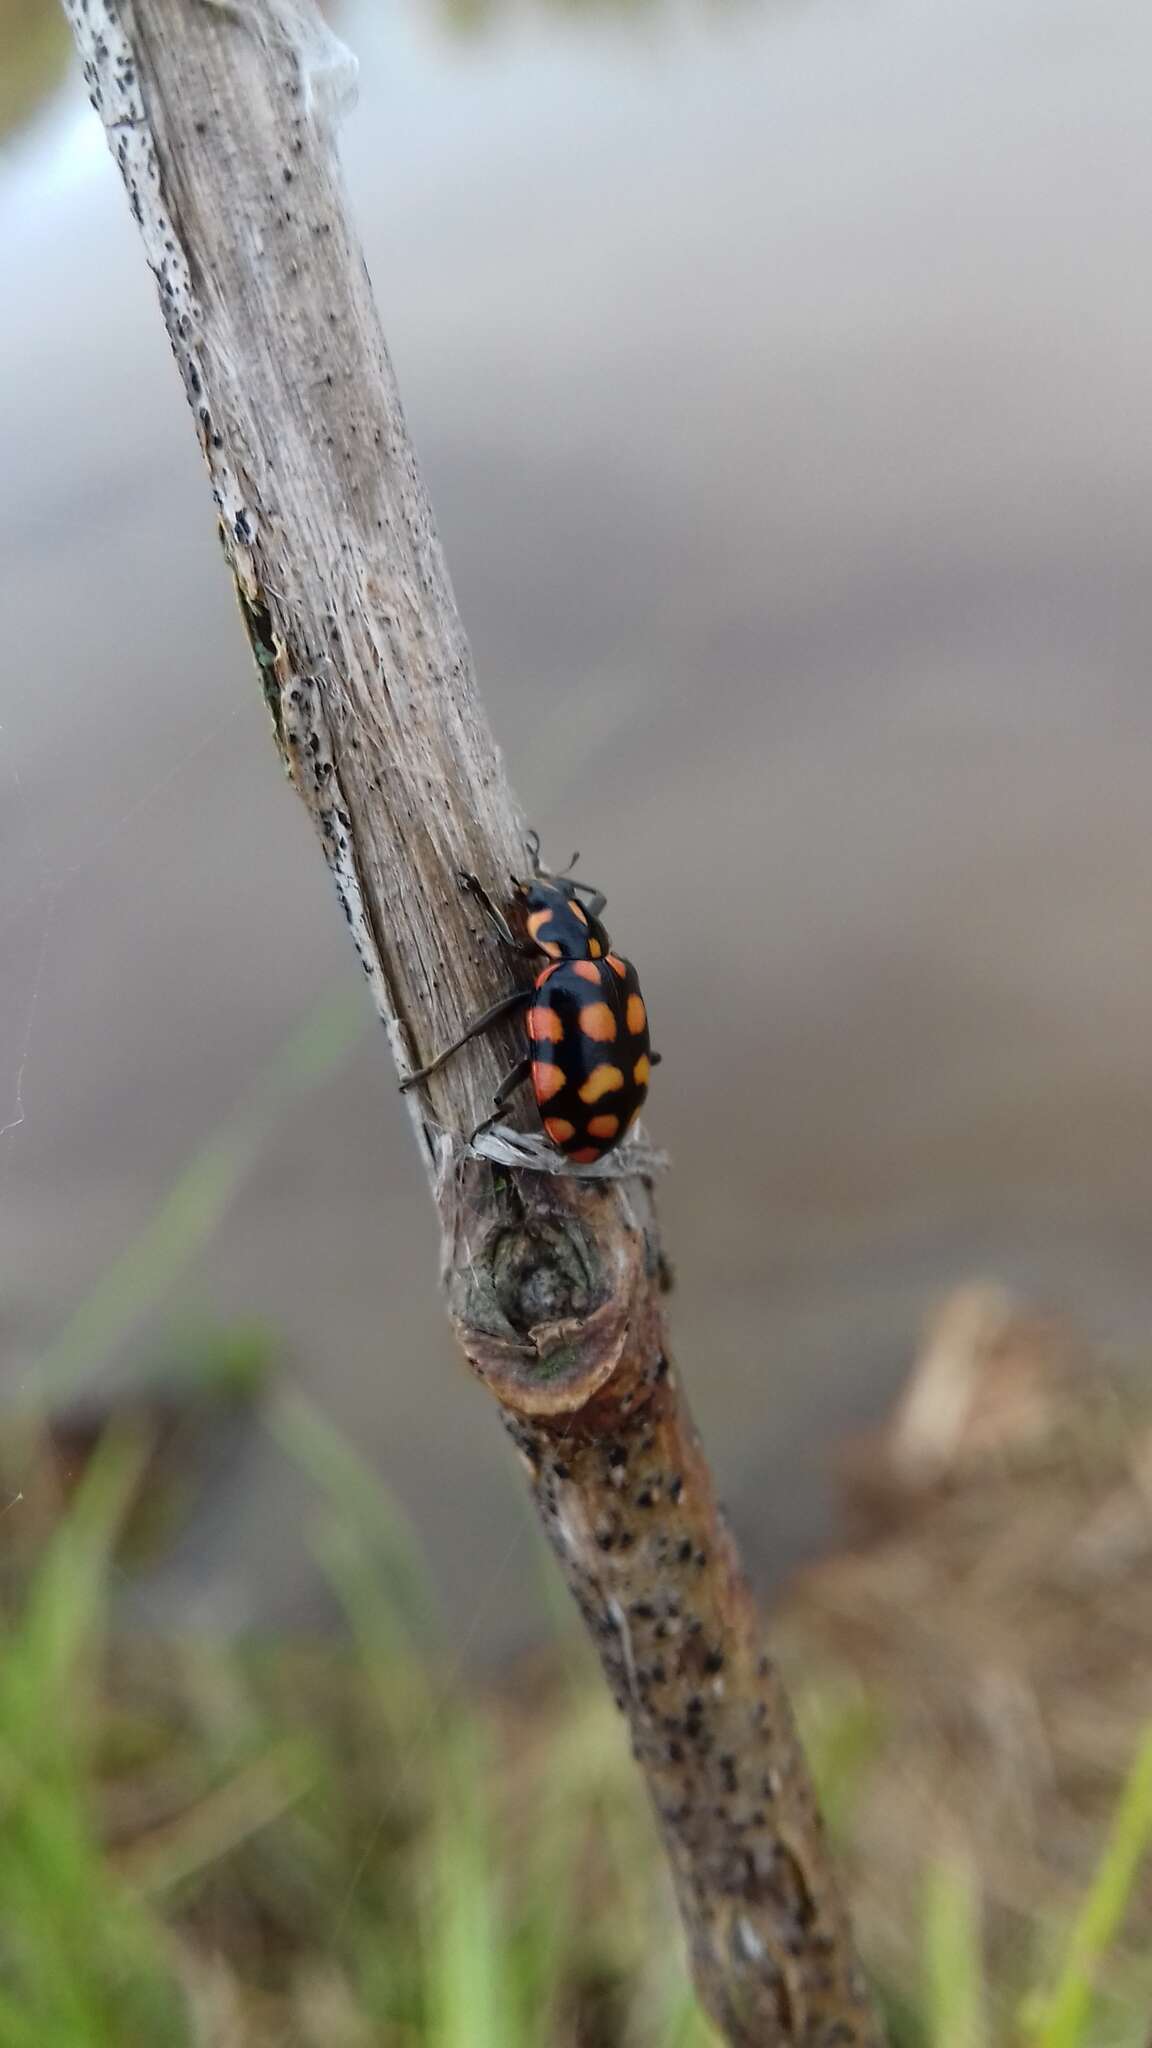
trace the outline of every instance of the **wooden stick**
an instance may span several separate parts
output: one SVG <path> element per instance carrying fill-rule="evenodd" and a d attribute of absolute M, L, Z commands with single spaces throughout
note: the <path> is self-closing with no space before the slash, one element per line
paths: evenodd
<path fill-rule="evenodd" d="M 223 541 L 285 768 L 312 815 L 401 1074 L 409 1072 L 509 987 L 510 971 L 455 876 L 476 871 L 500 900 L 508 871 L 523 871 L 523 829 L 481 703 L 425 491 L 407 433 L 361 254 L 345 214 L 333 136 L 355 69 L 310 0 L 65 0 L 91 93 L 128 191 L 209 471 Z M 878 2042 L 792 1722 L 667 1355 L 661 1297 L 662 1262 L 647 1180 L 640 1174 L 604 1181 L 492 1166 L 465 1143 L 516 1050 L 511 1026 L 451 1061 L 408 1099 L 441 1216 L 448 1306 L 465 1354 L 492 1391 L 526 1465 L 545 1525 L 596 1643 L 662 1821 L 701 2000 L 731 2043 L 826 2048 Z"/>

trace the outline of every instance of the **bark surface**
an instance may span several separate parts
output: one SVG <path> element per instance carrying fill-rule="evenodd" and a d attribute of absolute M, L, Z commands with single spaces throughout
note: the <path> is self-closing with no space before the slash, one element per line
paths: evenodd
<path fill-rule="evenodd" d="M 285 769 L 311 813 L 400 1074 L 422 1063 L 528 969 L 509 964 L 455 877 L 474 871 L 507 907 L 506 875 L 524 870 L 523 828 L 483 706 L 339 177 L 334 129 L 354 83 L 354 63 L 307 0 L 66 0 L 91 93 L 128 192 L 208 469 L 224 547 Z M 597 1646 L 657 1808 L 680 1900 L 699 1996 L 730 2042 L 768 2048 L 863 2048 L 880 2040 L 853 1951 L 801 1750 L 667 1352 L 659 1246 L 643 1152 L 623 1178 L 589 1179 L 491 1163 L 466 1142 L 519 1048 L 512 1025 L 476 1042 L 408 1099 L 440 1214 L 447 1304 L 465 1354 L 492 1392 L 526 1467 L 544 1523 Z"/>

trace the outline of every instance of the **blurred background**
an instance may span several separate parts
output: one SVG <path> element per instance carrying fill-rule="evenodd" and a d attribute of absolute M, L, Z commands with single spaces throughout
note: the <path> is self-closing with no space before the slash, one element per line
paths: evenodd
<path fill-rule="evenodd" d="M 662 1187 L 682 1369 L 782 1656 L 894 2048 L 1146 2048 L 1152 1997 L 1152 1271 L 1150 505 L 1152 498 L 1149 9 L 1120 0 L 349 0 L 331 16 L 360 58 L 360 103 L 343 130 L 349 192 L 490 710 L 529 819 L 608 893 L 610 930 L 639 965 L 663 1056 L 649 1126 L 677 1166 Z M 437 1300 L 435 1226 L 388 1061 L 303 811 L 282 780 L 137 236 L 52 0 L 0 1 L 0 1793 L 0 2048 L 703 2048 L 666 1882 L 620 1728 L 543 1558 L 496 1415 L 453 1353 Z"/>
<path fill-rule="evenodd" d="M 360 58 L 360 99 L 343 132 L 350 195 L 491 713 L 530 819 L 610 895 L 610 929 L 640 965 L 664 1058 L 650 1128 L 676 1161 L 661 1197 L 678 1278 L 675 1340 L 723 1489 L 763 1587 L 823 1540 L 828 1446 L 887 1405 L 928 1301 L 975 1270 L 1057 1303 L 1110 1342 L 1139 1338 L 1149 1313 L 1152 699 L 1149 695 L 1152 277 L 1146 258 L 1152 18 L 1138 0 L 628 0 L 625 5 L 351 0 L 333 18 Z M 532 1638 L 539 1594 L 516 1476 L 491 1409 L 453 1356 L 436 1299 L 434 1225 L 386 1060 L 304 814 L 283 783 L 220 558 L 199 460 L 128 211 L 51 6 L 7 0 L 2 84 L 0 675 L 0 1341 L 9 1389 L 33 1396 L 84 1304 L 86 1371 L 158 1370 L 207 1321 L 259 1318 L 297 1381 L 360 1443 L 414 1519 L 453 1611 L 491 1610 L 485 1644 Z M 298 1477 L 258 1441 L 213 1458 L 210 1507 L 153 1588 L 229 1626 L 307 1611 L 315 1577 L 298 1534 Z M 208 1206 L 192 1250 L 126 1297 L 120 1261 L 164 1230 L 206 1143 L 230 1198 Z M 281 1050 L 311 1018 L 322 1050 L 298 1077 Z"/>

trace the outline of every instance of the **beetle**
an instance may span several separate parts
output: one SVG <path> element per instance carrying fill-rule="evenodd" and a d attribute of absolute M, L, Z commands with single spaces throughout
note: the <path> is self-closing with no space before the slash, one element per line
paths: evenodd
<path fill-rule="evenodd" d="M 607 899 L 589 884 L 541 868 L 539 835 L 533 833 L 526 842 L 533 869 L 529 879 L 510 877 L 523 913 L 527 942 L 518 939 L 475 875 L 461 873 L 459 883 L 472 894 L 506 947 L 536 960 L 545 957 L 530 989 L 517 989 L 476 1018 L 459 1038 L 399 1084 L 404 1090 L 428 1078 L 464 1045 L 518 1010 L 524 1011 L 528 1046 L 494 1096 L 495 1112 L 478 1130 L 495 1120 L 517 1088 L 530 1081 L 546 1134 L 554 1146 L 575 1165 L 594 1164 L 621 1142 L 645 1100 L 651 1069 L 660 1058 L 651 1052 L 646 1008 L 634 966 L 614 951 L 601 919 Z"/>

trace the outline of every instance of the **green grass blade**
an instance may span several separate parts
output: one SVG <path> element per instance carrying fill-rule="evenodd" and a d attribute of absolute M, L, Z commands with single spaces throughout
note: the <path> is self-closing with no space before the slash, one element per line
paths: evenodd
<path fill-rule="evenodd" d="M 55 2040 L 46 2038 L 40 2018 L 27 2010 L 4 1992 L 0 1990 L 0 2048 L 64 2048 L 63 2035 L 57 2030 Z M 70 2048 L 85 2048 L 85 2043 L 70 2044 Z"/>
<path fill-rule="evenodd" d="M 29 1381 L 31 1398 L 39 1408 L 68 1395 L 127 1337 L 142 1317 L 166 1295 L 213 1234 L 290 1101 L 332 1074 L 346 1059 L 366 1028 L 363 1003 L 343 995 L 320 1004 L 274 1056 L 247 1097 L 202 1145 L 161 1200 L 147 1224 L 104 1273 L 39 1358 Z"/>
<path fill-rule="evenodd" d="M 71 1684 L 77 1660 L 90 1645 L 101 1625 L 111 1551 L 147 1457 L 147 1443 L 133 1432 L 110 1432 L 97 1448 L 67 1514 L 52 1537 L 26 1593 L 19 1631 L 19 1655 L 13 1658 L 4 1676 L 25 1686 L 42 1711 L 49 1707 L 55 1693 Z"/>
<path fill-rule="evenodd" d="M 460 1716 L 444 1742 L 439 1808 L 435 1824 L 435 1875 L 428 1902 L 425 1938 L 428 2003 L 427 2048 L 535 2048 L 516 2026 L 507 1975 L 508 1945 L 500 1908 L 491 1788 L 492 1758 L 478 1725 Z"/>
<path fill-rule="evenodd" d="M 988 2040 L 980 1930 L 979 1898 L 976 1875 L 967 1859 L 957 1857 L 941 1859 L 929 1871 L 923 1905 L 923 1967 L 927 2036 L 933 2048 L 985 2048 Z"/>
<path fill-rule="evenodd" d="M 1079 2048 L 1085 2042 L 1097 1973 L 1128 1908 L 1142 1861 L 1152 1847 L 1152 1726 L 1143 1737 L 1122 1792 L 1105 1849 L 1086 1898 L 1069 1936 L 1064 1966 L 1052 1993 L 1029 2005 L 1024 2028 L 1032 2048 Z"/>
<path fill-rule="evenodd" d="M 275 1439 L 312 1482 L 331 1513 L 331 1523 L 339 1533 L 342 1593 L 351 1583 L 349 1575 L 354 1557 L 379 1580 L 378 1598 L 386 1601 L 392 1613 L 386 1633 L 393 1642 L 401 1637 L 429 1639 L 439 1622 L 438 1603 L 431 1576 L 411 1527 L 380 1476 L 324 1414 L 301 1393 L 282 1391 L 268 1409 L 267 1423 Z"/>
<path fill-rule="evenodd" d="M 720 2039 L 706 2018 L 690 1991 L 686 1991 L 682 1996 L 678 1997 L 671 2017 L 667 2037 L 667 2048 L 720 2048 Z"/>
<path fill-rule="evenodd" d="M 115 1434 L 101 1442 L 67 1511 L 17 1601 L 0 1643 L 0 1785 L 4 1790 L 0 1838 L 0 2048 L 35 2040 L 41 2048 L 117 2048 L 125 2039 L 163 2038 L 176 2048 L 184 2039 L 179 1995 L 158 1930 L 105 1862 L 97 1829 L 92 1755 L 99 1716 L 97 1653 L 102 1643 L 110 1560 L 117 1533 L 143 1467 L 148 1446 L 134 1435 Z"/>

